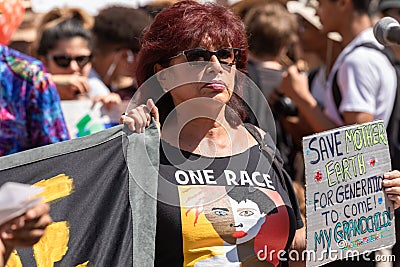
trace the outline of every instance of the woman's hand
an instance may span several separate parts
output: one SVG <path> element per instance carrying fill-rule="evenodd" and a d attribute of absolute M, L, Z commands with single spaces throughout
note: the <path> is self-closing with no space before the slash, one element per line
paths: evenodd
<path fill-rule="evenodd" d="M 61 100 L 74 100 L 79 99 L 79 97 L 83 95 L 87 95 L 90 89 L 88 82 L 87 77 L 76 74 L 70 75 L 53 75 L 52 78 L 56 84 Z"/>
<path fill-rule="evenodd" d="M 94 104 L 98 102 L 102 102 L 106 109 L 109 110 L 113 105 L 120 104 L 121 102 L 121 96 L 115 93 L 110 93 L 110 94 L 103 96 L 98 96 L 93 99 Z"/>
<path fill-rule="evenodd" d="M 304 73 L 300 71 L 296 65 L 292 65 L 288 67 L 287 71 L 283 73 L 283 77 L 279 91 L 293 100 L 297 104 L 299 100 L 303 100 L 312 97 L 309 89 L 308 82 L 308 77 Z"/>
<path fill-rule="evenodd" d="M 293 250 L 298 250 L 296 251 L 301 252 L 306 249 L 306 229 L 307 228 L 303 227 L 297 230 L 296 231 L 295 236 L 292 243 L 290 248 Z"/>
<path fill-rule="evenodd" d="M 151 117 L 155 117 L 154 118 L 159 129 L 160 128 L 158 108 L 155 105 L 152 99 L 148 99 L 146 105 L 141 105 L 131 110 L 126 114 L 121 116 L 120 122 L 121 122 L 127 125 L 131 131 L 135 131 L 138 133 L 143 133 L 145 128 L 148 127 L 151 121 Z"/>
<path fill-rule="evenodd" d="M 383 188 L 384 186 L 385 191 L 388 195 L 388 197 L 392 202 L 393 200 L 394 208 L 396 209 L 400 207 L 400 171 L 396 170 L 393 171 L 389 172 L 388 172 L 384 174 L 384 179 L 382 182 Z"/>
<path fill-rule="evenodd" d="M 22 215 L 7 222 L 0 226 L 0 237 L 2 241 L 6 248 L 24 247 L 31 246 L 37 242 L 43 236 L 45 232 L 45 228 L 52 222 L 52 220 L 49 214 L 50 208 L 47 203 L 38 203 L 33 207 L 29 209 Z"/>

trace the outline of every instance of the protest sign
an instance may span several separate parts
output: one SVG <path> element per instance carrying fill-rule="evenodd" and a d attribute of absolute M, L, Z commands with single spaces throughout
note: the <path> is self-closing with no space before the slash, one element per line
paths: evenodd
<path fill-rule="evenodd" d="M 106 108 L 99 102 L 95 104 L 90 100 L 69 100 L 65 101 L 61 101 L 61 105 L 68 130 L 70 134 L 71 138 L 81 137 L 98 132 L 102 130 L 107 129 L 118 124 L 121 114 L 125 112 L 128 105 L 129 101 L 123 101 L 119 104 L 113 104 Z"/>
<path fill-rule="evenodd" d="M 306 211 L 307 233 L 307 266 L 319 266 L 338 259 L 346 258 L 369 252 L 393 245 L 395 241 L 394 210 L 391 202 L 383 191 L 382 186 L 383 174 L 391 169 L 390 157 L 384 121 L 375 121 L 367 123 L 339 128 L 309 136 L 303 138 L 303 149 L 305 162 L 306 182 Z"/>

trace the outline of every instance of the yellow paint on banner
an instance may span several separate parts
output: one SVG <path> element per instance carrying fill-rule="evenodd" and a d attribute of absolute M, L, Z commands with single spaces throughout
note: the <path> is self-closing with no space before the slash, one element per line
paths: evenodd
<path fill-rule="evenodd" d="M 83 263 L 76 266 L 77 267 L 84 267 L 88 266 L 89 262 L 90 261 L 87 261 Z"/>
<path fill-rule="evenodd" d="M 34 186 L 40 186 L 44 188 L 44 191 L 38 195 L 44 197 L 44 202 L 50 202 L 67 196 L 71 194 L 73 190 L 73 179 L 68 176 L 64 174 L 60 174 L 56 176 L 45 180 L 42 180 L 34 184 Z"/>
<path fill-rule="evenodd" d="M 21 267 L 23 266 L 19 256 L 18 255 L 17 251 L 15 250 L 13 250 L 7 262 L 6 267 Z"/>
<path fill-rule="evenodd" d="M 68 250 L 69 232 L 69 224 L 65 221 L 52 223 L 48 226 L 44 235 L 37 244 L 33 245 L 34 256 L 38 267 L 53 267 L 55 262 L 57 262 L 61 260 Z"/>

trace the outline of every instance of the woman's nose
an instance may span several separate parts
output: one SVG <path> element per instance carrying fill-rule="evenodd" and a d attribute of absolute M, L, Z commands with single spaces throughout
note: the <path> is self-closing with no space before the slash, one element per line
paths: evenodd
<path fill-rule="evenodd" d="M 212 55 L 210 59 L 210 62 L 212 62 L 211 67 L 212 69 L 218 73 L 222 72 L 223 70 L 222 66 L 221 65 L 221 64 L 216 56 L 217 55 Z"/>
<path fill-rule="evenodd" d="M 81 69 L 76 61 L 77 60 L 72 60 L 69 67 L 75 72 L 79 72 Z"/>

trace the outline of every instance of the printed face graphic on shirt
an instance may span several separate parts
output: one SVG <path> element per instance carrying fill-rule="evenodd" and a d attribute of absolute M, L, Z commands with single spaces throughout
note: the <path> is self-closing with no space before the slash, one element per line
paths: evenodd
<path fill-rule="evenodd" d="M 229 198 L 232 206 L 234 221 L 234 225 L 231 224 L 230 227 L 234 227 L 235 231 L 233 235 L 234 238 L 237 238 L 236 244 L 244 243 L 254 238 L 260 230 L 261 226 L 265 221 L 265 213 L 261 212 L 259 207 L 253 200 L 248 200 L 242 201 L 238 203 L 233 198 Z"/>
<path fill-rule="evenodd" d="M 236 244 L 236 239 L 234 236 L 235 231 L 235 227 L 230 227 L 235 224 L 234 217 L 230 202 L 231 202 L 228 197 L 223 197 L 214 202 L 210 203 L 204 206 L 204 213 L 207 219 L 212 225 L 215 230 L 224 241 L 230 244 Z"/>
<path fill-rule="evenodd" d="M 266 214 L 275 209 L 275 206 L 272 200 L 263 193 L 257 190 L 250 192 L 248 188 L 235 187 L 230 189 L 225 197 L 218 200 L 218 202 L 214 202 L 204 206 L 204 212 L 206 217 L 216 231 L 224 241 L 230 244 L 241 244 L 255 238 L 266 218 Z"/>

